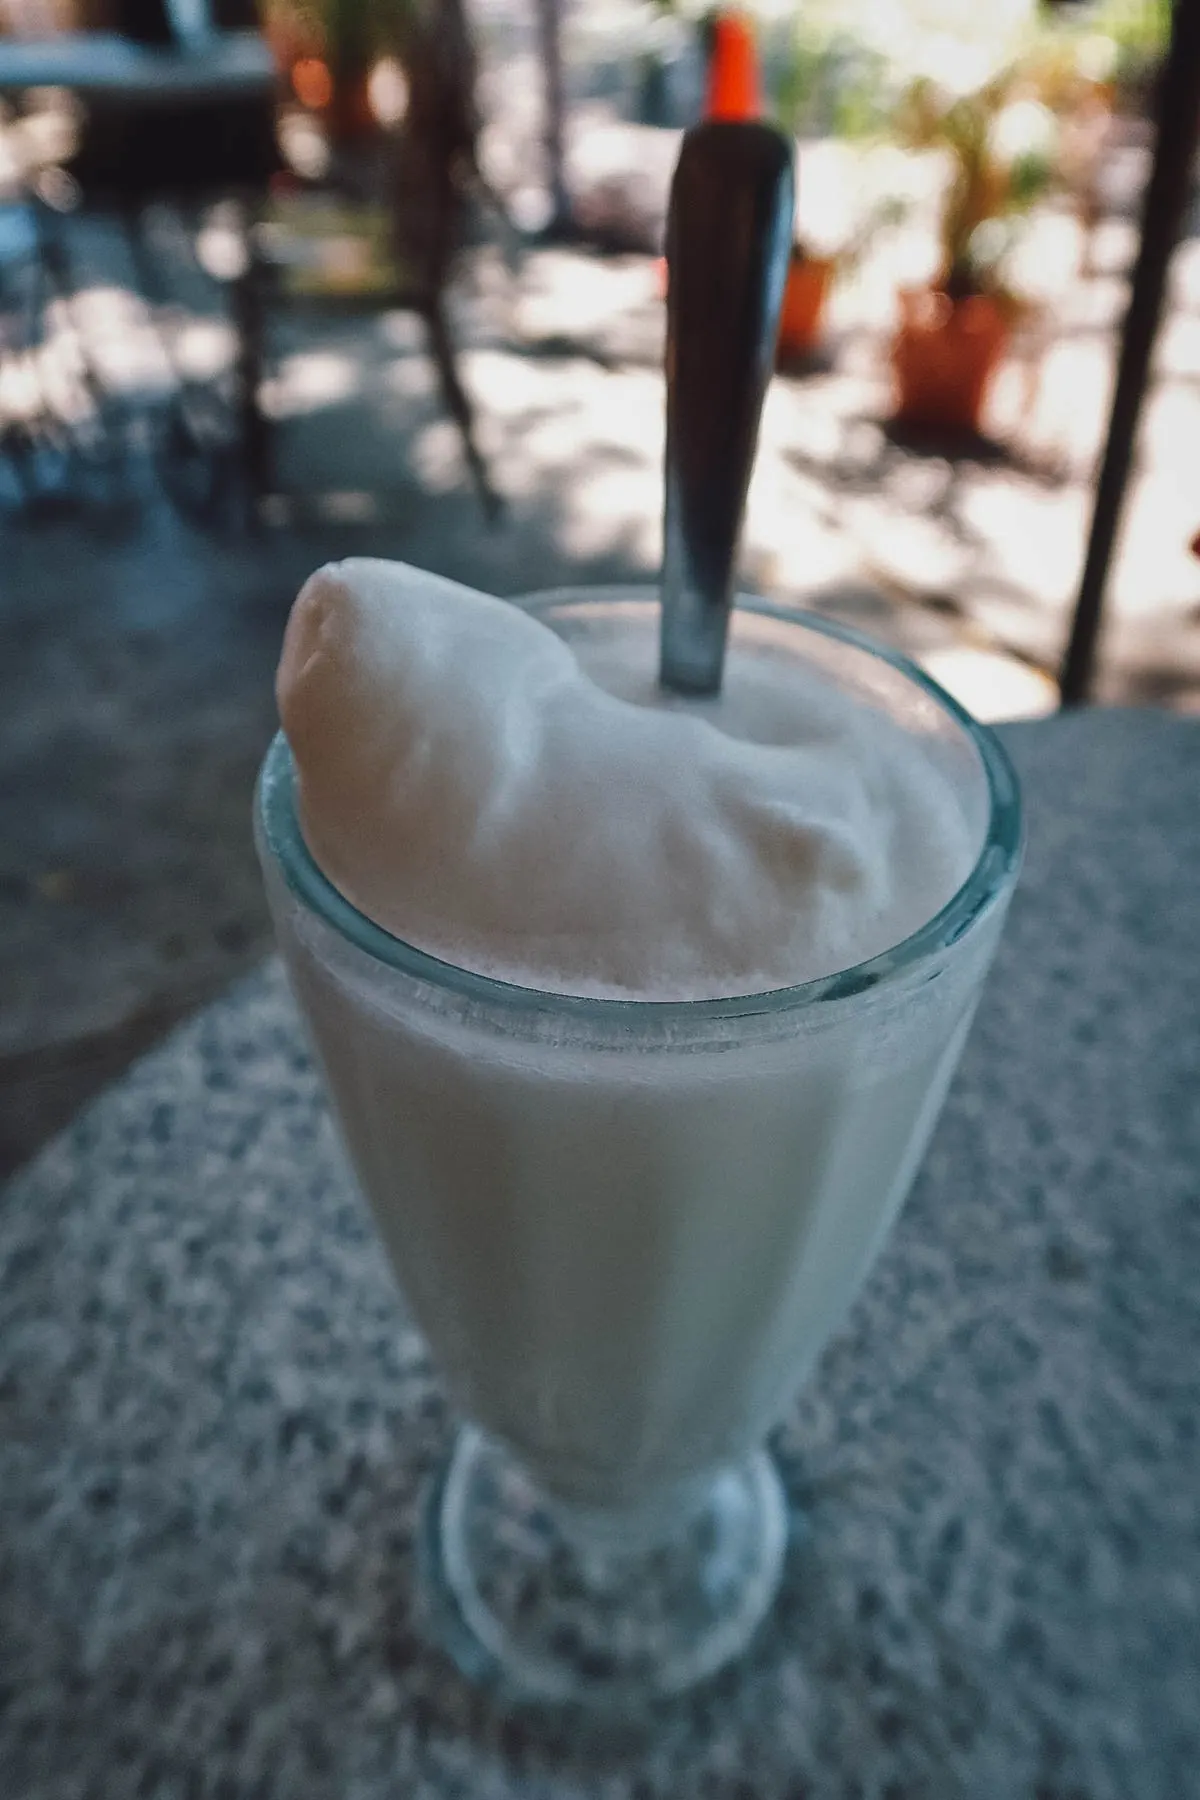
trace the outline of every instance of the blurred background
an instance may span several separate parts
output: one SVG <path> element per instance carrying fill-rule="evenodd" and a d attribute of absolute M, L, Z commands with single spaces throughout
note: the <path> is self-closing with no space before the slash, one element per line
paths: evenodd
<path fill-rule="evenodd" d="M 1052 711 L 1081 577 L 1154 145 L 1157 84 L 1172 24 L 1169 0 L 770 0 L 734 15 L 665 0 L 267 0 L 37 0 L 0 0 L 0 1172 L 16 1165 L 130 1059 L 265 953 L 270 940 L 248 828 L 252 779 L 275 722 L 271 680 L 289 603 L 308 570 L 331 555 L 395 555 L 507 596 L 568 581 L 653 581 L 660 548 L 664 206 L 681 130 L 706 112 L 770 117 L 798 140 L 798 236 L 743 546 L 746 586 L 843 617 L 908 651 L 985 718 Z M 1181 223 L 1106 599 L 1094 697 L 1196 709 L 1200 691 L 1200 257 L 1188 170 Z"/>

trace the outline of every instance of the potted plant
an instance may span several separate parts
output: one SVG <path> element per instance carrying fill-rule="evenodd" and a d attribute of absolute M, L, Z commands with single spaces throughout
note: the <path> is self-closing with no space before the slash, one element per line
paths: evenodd
<path fill-rule="evenodd" d="M 797 240 L 792 247 L 781 309 L 777 359 L 781 365 L 804 362 L 812 357 L 818 346 L 822 332 L 826 302 L 838 267 L 836 256 L 816 254 L 803 240 Z"/>
<path fill-rule="evenodd" d="M 1055 120 L 1018 70 L 1009 70 L 967 94 L 951 95 L 925 76 L 908 88 L 897 115 L 898 136 L 911 149 L 939 149 L 948 155 L 951 167 L 939 217 L 940 260 L 937 275 L 928 287 L 901 292 L 899 324 L 891 351 L 897 394 L 896 421 L 906 426 L 977 433 L 986 393 L 1022 304 L 1005 280 L 1004 264 L 1013 242 L 1015 225 L 1049 185 L 1054 165 Z"/>
<path fill-rule="evenodd" d="M 884 119 L 885 70 L 883 58 L 819 12 L 799 18 L 792 29 L 776 89 L 776 112 L 782 127 L 801 139 L 861 139 L 873 135 Z M 841 180 L 822 156 L 829 145 L 801 148 L 797 236 L 791 255 L 781 314 L 778 358 L 784 364 L 809 360 L 819 344 L 827 299 L 837 276 L 854 266 L 872 233 L 899 211 L 892 201 L 873 209 L 855 230 L 847 229 L 847 219 L 855 210 Z M 815 186 L 818 209 L 831 214 L 815 230 L 809 202 Z"/>
<path fill-rule="evenodd" d="M 817 220 L 804 218 L 805 208 L 801 204 L 797 238 L 792 248 L 781 313 L 778 352 L 779 365 L 802 364 L 812 358 L 820 343 L 827 300 L 836 280 L 856 268 L 876 232 L 903 219 L 908 208 L 904 199 L 892 195 L 865 206 L 835 192 L 833 209 L 841 229 L 832 228 L 834 220 L 826 220 L 822 229 Z M 846 220 L 857 211 L 860 217 L 847 233 Z"/>

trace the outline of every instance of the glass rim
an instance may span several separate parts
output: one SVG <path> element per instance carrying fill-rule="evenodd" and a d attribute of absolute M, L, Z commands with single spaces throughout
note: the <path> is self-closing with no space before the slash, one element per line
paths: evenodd
<path fill-rule="evenodd" d="M 353 905 L 320 868 L 304 839 L 296 805 L 295 765 L 283 730 L 276 733 L 262 764 L 254 805 L 264 840 L 292 895 L 363 954 L 391 969 L 478 1003 L 614 1023 L 635 1019 L 665 1023 L 754 1016 L 804 1008 L 894 983 L 959 940 L 988 912 L 1018 870 L 1025 841 L 1020 788 L 1013 766 L 999 738 L 908 657 L 837 620 L 740 595 L 736 608 L 808 629 L 888 663 L 927 695 L 959 726 L 979 757 L 987 785 L 988 824 L 978 856 L 966 879 L 939 911 L 895 945 L 847 969 L 798 983 L 750 993 L 688 1000 L 579 995 L 524 985 L 479 973 L 426 953 L 385 929 Z M 556 589 L 537 593 L 513 602 L 536 614 L 570 602 L 647 601 L 654 590 L 597 586 Z"/>

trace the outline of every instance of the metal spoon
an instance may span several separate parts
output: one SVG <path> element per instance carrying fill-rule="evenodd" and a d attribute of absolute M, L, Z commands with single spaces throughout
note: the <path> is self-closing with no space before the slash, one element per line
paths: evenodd
<path fill-rule="evenodd" d="M 792 144 L 782 133 L 762 123 L 709 121 L 686 132 L 675 172 L 667 220 L 668 289 L 666 363 L 667 419 L 660 681 L 665 688 L 693 695 L 713 694 L 720 688 L 741 527 L 765 389 L 773 366 L 781 305 L 792 240 L 794 185 Z"/>

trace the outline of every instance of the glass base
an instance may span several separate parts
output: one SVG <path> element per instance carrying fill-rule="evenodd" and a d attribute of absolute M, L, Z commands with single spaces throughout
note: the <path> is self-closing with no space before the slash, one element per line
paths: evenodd
<path fill-rule="evenodd" d="M 507 1452 L 472 1428 L 462 1432 L 426 1516 L 423 1558 L 448 1648 L 464 1674 L 531 1701 L 626 1708 L 678 1693 L 716 1672 L 745 1648 L 772 1603 L 780 1576 L 787 1534 L 785 1502 L 775 1467 L 762 1451 L 648 1513 L 589 1511 L 546 1498 Z"/>

